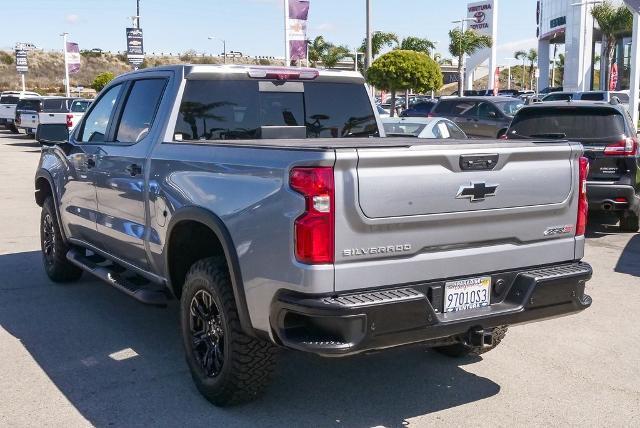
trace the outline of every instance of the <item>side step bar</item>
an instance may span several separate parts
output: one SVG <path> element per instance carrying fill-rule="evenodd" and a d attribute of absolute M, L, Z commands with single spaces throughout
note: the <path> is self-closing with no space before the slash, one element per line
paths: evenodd
<path fill-rule="evenodd" d="M 149 287 L 149 282 L 145 280 L 145 283 L 140 285 L 126 278 L 122 275 L 123 269 L 119 266 L 112 263 L 104 265 L 98 263 L 107 263 L 107 261 L 101 257 L 96 255 L 87 256 L 83 254 L 84 250 L 70 249 L 66 256 L 70 262 L 87 272 L 97 277 L 112 286 L 144 304 L 159 306 L 166 306 L 168 298 L 165 292 L 161 289 Z"/>

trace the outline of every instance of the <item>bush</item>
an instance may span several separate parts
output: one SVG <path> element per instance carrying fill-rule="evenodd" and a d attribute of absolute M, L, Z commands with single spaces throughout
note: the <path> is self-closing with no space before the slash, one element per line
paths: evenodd
<path fill-rule="evenodd" d="M 265 58 L 260 58 L 258 62 L 260 66 L 261 65 L 266 66 L 271 65 L 271 61 L 269 59 Z"/>
<path fill-rule="evenodd" d="M 100 92 L 109 82 L 115 78 L 114 74 L 110 72 L 103 72 L 98 75 L 94 80 L 91 86 L 96 92 Z"/>
<path fill-rule="evenodd" d="M 194 58 L 196 58 L 198 55 L 196 51 L 192 49 L 186 51 L 181 55 L 179 56 L 180 60 L 186 62 L 193 62 Z"/>
<path fill-rule="evenodd" d="M 9 54 L 5 52 L 0 52 L 0 63 L 8 65 L 12 65 L 14 62 L 14 57 Z"/>

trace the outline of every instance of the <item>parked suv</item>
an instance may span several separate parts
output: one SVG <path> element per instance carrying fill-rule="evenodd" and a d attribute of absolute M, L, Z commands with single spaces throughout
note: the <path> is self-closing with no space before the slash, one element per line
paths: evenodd
<path fill-rule="evenodd" d="M 441 99 L 429 115 L 433 117 L 444 117 L 454 121 L 469 137 L 499 138 L 504 135 L 515 113 L 524 105 L 521 100 L 510 97 L 462 97 Z"/>
<path fill-rule="evenodd" d="M 507 134 L 508 140 L 537 139 L 543 138 L 556 139 L 566 139 L 583 143 L 590 167 L 587 183 L 587 193 L 590 211 L 608 211 L 617 213 L 620 219 L 620 230 L 635 232 L 639 229 L 640 201 L 638 195 L 640 188 L 638 170 L 638 144 L 635 127 L 624 105 L 616 103 L 573 101 L 541 103 L 524 107 L 515 116 Z"/>

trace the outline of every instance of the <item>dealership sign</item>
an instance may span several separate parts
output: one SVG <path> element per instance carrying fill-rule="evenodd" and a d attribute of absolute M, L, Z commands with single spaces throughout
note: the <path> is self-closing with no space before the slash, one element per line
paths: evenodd
<path fill-rule="evenodd" d="M 467 18 L 471 20 L 468 23 L 468 28 L 473 30 L 479 33 L 493 38 L 495 37 L 494 26 L 494 22 L 497 22 L 496 11 L 494 0 L 485 0 L 467 4 Z M 492 49 L 495 49 L 496 44 L 496 40 L 493 40 L 493 48 L 485 48 L 477 50 L 474 54 L 470 55 L 467 64 L 469 69 L 473 69 L 491 57 Z"/>
<path fill-rule="evenodd" d="M 16 49 L 15 52 L 15 56 L 16 68 L 17 72 L 22 73 L 27 73 L 28 71 L 28 67 L 27 50 L 23 49 Z"/>
<path fill-rule="evenodd" d="M 640 13 L 640 0 L 624 0 L 624 1 L 628 7 L 637 13 Z"/>
<path fill-rule="evenodd" d="M 143 38 L 143 34 L 142 29 L 136 28 L 126 28 L 127 48 L 127 57 L 130 64 L 137 66 L 141 64 L 144 59 Z"/>

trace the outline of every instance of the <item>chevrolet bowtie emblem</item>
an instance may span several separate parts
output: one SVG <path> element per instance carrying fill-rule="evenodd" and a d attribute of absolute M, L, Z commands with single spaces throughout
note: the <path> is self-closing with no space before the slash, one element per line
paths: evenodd
<path fill-rule="evenodd" d="M 485 199 L 486 197 L 495 196 L 498 185 L 489 185 L 484 182 L 473 182 L 469 185 L 462 185 L 459 190 L 456 197 L 458 199 L 468 199 L 472 202 L 481 201 Z"/>

